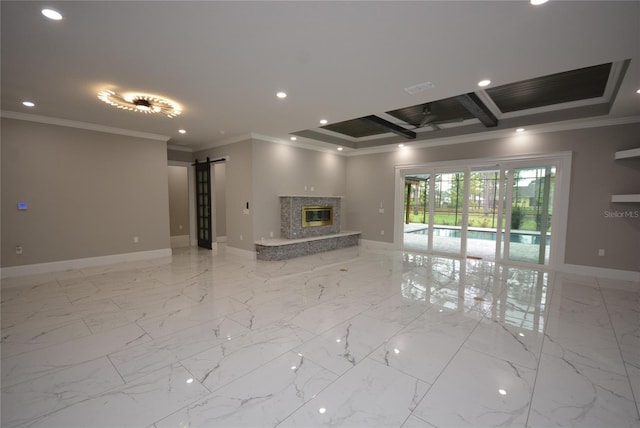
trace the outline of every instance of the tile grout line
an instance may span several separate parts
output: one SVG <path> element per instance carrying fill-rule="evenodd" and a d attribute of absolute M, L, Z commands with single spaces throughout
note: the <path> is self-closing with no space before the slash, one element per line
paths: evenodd
<path fill-rule="evenodd" d="M 638 400 L 640 397 L 635 396 L 634 390 L 629 373 L 622 349 L 620 345 L 618 334 L 616 330 L 612 321 L 611 316 L 608 305 L 604 296 L 599 279 L 595 276 L 596 284 L 597 284 L 599 293 L 606 311 L 609 322 L 614 335 L 622 363 L 623 367 L 629 386 L 631 392 L 631 396 L 633 399 L 638 417 L 640 420 L 640 408 L 638 405 Z"/>
<path fill-rule="evenodd" d="M 535 371 L 535 376 L 532 388 L 531 396 L 530 400 L 529 407 L 525 421 L 525 427 L 529 427 L 529 421 L 533 407 L 538 377 L 540 374 L 540 368 L 543 351 L 545 343 L 547 339 L 546 335 L 546 331 L 548 326 L 548 315 L 545 321 L 542 334 L 542 338 L 543 338 L 537 358 L 537 365 Z M 557 272 L 548 271 L 543 274 L 550 276 L 553 274 L 553 281 L 552 292 L 548 302 L 546 306 L 550 307 L 549 308 L 549 313 L 551 310 L 551 305 L 553 304 L 554 298 L 557 288 L 556 282 L 557 280 Z"/>

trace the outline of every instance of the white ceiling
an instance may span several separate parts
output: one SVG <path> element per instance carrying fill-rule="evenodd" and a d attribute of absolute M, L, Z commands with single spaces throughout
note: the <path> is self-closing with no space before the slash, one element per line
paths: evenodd
<path fill-rule="evenodd" d="M 623 84 L 607 119 L 640 117 L 640 37 L 640 1 L 552 1 L 539 7 L 524 1 L 363 2 L 255 2 L 159 1 L 123 2 L 77 1 L 71 2 L 1 1 L 1 55 L 2 115 L 30 114 L 168 136 L 170 144 L 195 148 L 227 141 L 252 133 L 288 140 L 289 133 L 318 127 L 321 117 L 332 123 L 476 91 L 479 79 L 490 78 L 493 86 L 604 63 L 632 59 Z M 152 93 L 173 99 L 183 105 L 183 113 L 174 119 L 119 110 L 98 100 L 97 93 L 106 89 Z M 43 6 L 54 7 L 64 15 L 63 21 L 49 21 L 39 13 Z M 434 88 L 412 96 L 404 88 L 426 81 L 434 82 Z M 20 103 L 28 98 L 37 104 L 31 110 Z M 283 101 L 274 96 L 281 89 L 289 94 Z M 178 134 L 180 127 L 188 130 L 186 135 Z"/>

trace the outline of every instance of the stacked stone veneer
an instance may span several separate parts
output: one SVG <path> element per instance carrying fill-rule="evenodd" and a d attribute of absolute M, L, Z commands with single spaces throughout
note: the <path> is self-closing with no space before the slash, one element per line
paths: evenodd
<path fill-rule="evenodd" d="M 281 214 L 281 237 L 287 239 L 293 239 L 313 237 L 335 234 L 339 233 L 341 220 L 340 213 L 341 201 L 340 197 L 291 196 L 290 196 L 280 196 Z M 308 206 L 333 206 L 333 225 L 302 227 L 302 208 Z"/>
<path fill-rule="evenodd" d="M 280 196 L 281 208 L 281 238 L 256 242 L 256 259 L 261 260 L 282 260 L 353 246 L 357 246 L 359 242 L 360 232 L 340 230 L 341 216 L 341 197 L 292 196 Z M 333 207 L 333 225 L 302 227 L 302 209 L 309 206 Z"/>

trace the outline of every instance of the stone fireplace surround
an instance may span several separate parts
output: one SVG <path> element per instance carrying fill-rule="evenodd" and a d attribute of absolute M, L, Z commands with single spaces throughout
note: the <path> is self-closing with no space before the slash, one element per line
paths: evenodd
<path fill-rule="evenodd" d="M 341 203 L 342 197 L 336 196 L 280 196 L 280 205 L 281 239 L 262 240 L 255 243 L 257 260 L 282 260 L 358 245 L 360 231 L 340 231 L 341 215 Z M 306 227 L 302 227 L 302 208 L 310 206 L 333 206 L 333 223 L 329 225 Z"/>

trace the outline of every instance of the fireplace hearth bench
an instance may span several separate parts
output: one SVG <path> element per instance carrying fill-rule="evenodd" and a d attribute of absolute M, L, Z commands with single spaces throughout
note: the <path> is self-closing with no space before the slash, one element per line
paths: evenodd
<path fill-rule="evenodd" d="M 278 261 L 332 250 L 354 246 L 358 245 L 361 232 L 355 231 L 345 231 L 336 234 L 314 237 L 294 239 L 270 239 L 256 242 L 256 259 L 261 260 Z"/>

